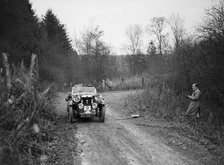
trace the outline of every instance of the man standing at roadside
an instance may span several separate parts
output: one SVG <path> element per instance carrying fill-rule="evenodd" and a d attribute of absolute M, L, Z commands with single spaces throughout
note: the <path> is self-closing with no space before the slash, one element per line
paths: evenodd
<path fill-rule="evenodd" d="M 200 106 L 200 102 L 199 101 L 200 95 L 201 93 L 199 89 L 199 85 L 196 83 L 195 82 L 192 86 L 193 93 L 191 94 L 193 95 L 188 95 L 187 98 L 189 98 L 191 100 L 188 108 L 185 115 L 188 116 L 192 115 L 196 115 L 199 118 L 201 118 Z"/>

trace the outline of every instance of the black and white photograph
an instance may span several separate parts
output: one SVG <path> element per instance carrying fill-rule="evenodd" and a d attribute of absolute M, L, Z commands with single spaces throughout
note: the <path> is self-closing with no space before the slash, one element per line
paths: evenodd
<path fill-rule="evenodd" d="M 224 165 L 224 0 L 0 0 L 0 165 Z"/>

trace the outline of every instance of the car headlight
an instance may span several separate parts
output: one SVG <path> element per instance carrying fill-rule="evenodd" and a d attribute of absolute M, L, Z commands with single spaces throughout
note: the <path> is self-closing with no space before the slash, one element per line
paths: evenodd
<path fill-rule="evenodd" d="M 96 104 L 98 103 L 93 103 L 92 105 L 93 109 L 96 109 L 98 105 Z"/>
<path fill-rule="evenodd" d="M 101 103 L 104 104 L 105 103 L 104 99 L 101 99 Z"/>
<path fill-rule="evenodd" d="M 95 95 L 95 100 L 97 101 L 101 101 L 102 97 L 101 95 L 97 95 L 96 97 Z"/>
<path fill-rule="evenodd" d="M 82 103 L 79 103 L 78 105 L 79 109 L 83 109 L 83 107 L 84 107 Z"/>
<path fill-rule="evenodd" d="M 74 95 L 76 96 L 73 96 L 73 101 L 75 102 L 79 102 L 81 99 L 82 98 L 78 95 Z"/>

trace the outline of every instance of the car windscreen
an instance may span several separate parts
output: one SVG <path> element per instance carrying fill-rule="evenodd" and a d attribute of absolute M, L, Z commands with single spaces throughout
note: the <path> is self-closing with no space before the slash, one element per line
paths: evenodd
<path fill-rule="evenodd" d="M 73 87 L 72 90 L 72 95 L 81 94 L 90 94 L 95 95 L 96 93 L 96 88 L 94 87 Z"/>

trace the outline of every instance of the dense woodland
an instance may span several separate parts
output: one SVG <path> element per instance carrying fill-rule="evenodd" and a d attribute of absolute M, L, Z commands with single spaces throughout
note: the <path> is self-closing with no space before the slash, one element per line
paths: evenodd
<path fill-rule="evenodd" d="M 152 40 L 148 45 L 147 51 L 140 49 L 140 43 L 141 35 L 143 30 L 138 25 L 127 27 L 127 37 L 131 40 L 127 45 L 128 54 L 118 56 L 112 54 L 111 48 L 103 39 L 104 32 L 97 26 L 88 29 L 83 32 L 76 42 L 76 51 L 72 46 L 72 42 L 66 31 L 66 27 L 57 17 L 51 9 L 48 10 L 42 19 L 38 18 L 33 10 L 29 0 L 0 0 L 0 62 L 1 82 L 7 75 L 7 70 L 3 62 L 2 54 L 6 53 L 8 57 L 10 72 L 15 73 L 18 66 L 24 65 L 24 67 L 29 68 L 31 64 L 31 58 L 33 53 L 37 55 L 37 67 L 40 83 L 45 81 L 57 84 L 59 87 L 65 84 L 90 83 L 96 85 L 104 79 L 120 79 L 129 78 L 138 75 L 139 77 L 144 76 L 154 77 L 157 86 L 161 86 L 171 89 L 177 97 L 182 94 L 188 94 L 191 90 L 191 84 L 195 82 L 200 83 L 200 88 L 203 94 L 202 97 L 203 101 L 211 107 L 211 112 L 215 117 L 214 121 L 221 127 L 224 121 L 224 19 L 224 3 L 221 1 L 217 4 L 206 10 L 204 19 L 195 31 L 194 35 L 187 34 L 183 25 L 183 20 L 176 14 L 169 20 L 164 17 L 156 17 L 152 19 L 150 24 L 146 27 L 146 31 L 151 35 L 155 35 L 156 39 Z M 174 43 L 172 46 L 168 41 L 168 36 L 164 31 L 165 25 L 170 27 L 170 34 L 174 39 Z"/>
<path fill-rule="evenodd" d="M 34 53 L 38 55 L 38 70 L 41 81 L 47 81 L 56 83 L 60 85 L 72 83 L 91 83 L 96 84 L 104 79 L 120 79 L 137 75 L 141 75 L 144 73 L 162 78 L 161 81 L 166 82 L 166 85 L 174 89 L 177 93 L 189 92 L 192 82 L 198 82 L 202 89 L 204 98 L 223 108 L 224 104 L 224 78 L 224 64 L 224 60 L 223 56 L 224 52 L 224 15 L 223 2 L 218 3 L 205 11 L 205 18 L 197 28 L 194 35 L 187 34 L 183 25 L 183 21 L 179 15 L 173 15 L 169 20 L 164 17 L 156 17 L 152 19 L 150 24 L 146 26 L 146 31 L 152 35 L 157 35 L 156 39 L 151 41 L 146 51 L 140 50 L 140 40 L 143 29 L 138 25 L 131 26 L 127 28 L 127 36 L 130 40 L 130 44 L 127 43 L 128 54 L 121 56 L 111 55 L 111 48 L 103 39 L 104 32 L 97 26 L 85 30 L 77 40 L 76 44 L 79 54 L 73 48 L 65 26 L 50 9 L 46 13 L 42 19 L 38 18 L 32 8 L 32 6 L 28 0 L 0 0 L 0 54 L 7 53 L 11 67 L 19 65 L 23 62 L 26 67 L 30 67 L 31 54 Z M 173 47 L 168 43 L 167 34 L 163 31 L 166 26 L 170 27 L 170 34 L 174 39 Z M 2 58 L 0 59 L 1 76 L 5 75 Z"/>

